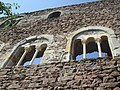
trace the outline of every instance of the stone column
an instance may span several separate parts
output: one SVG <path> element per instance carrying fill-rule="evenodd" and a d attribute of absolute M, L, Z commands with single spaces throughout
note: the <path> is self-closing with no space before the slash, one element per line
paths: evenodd
<path fill-rule="evenodd" d="M 29 64 L 30 65 L 33 63 L 37 55 L 41 48 L 39 47 L 41 46 L 36 46 L 36 48 L 35 46 L 36 50 Z"/>
<path fill-rule="evenodd" d="M 98 48 L 99 57 L 102 57 L 102 53 L 100 43 L 100 38 L 97 38 L 96 41 Z"/>
<path fill-rule="evenodd" d="M 70 59 L 70 53 L 67 53 L 66 56 L 66 61 L 69 61 Z"/>
<path fill-rule="evenodd" d="M 24 59 L 26 55 L 30 50 L 30 47 L 28 46 L 26 46 L 24 47 L 25 51 L 22 56 L 18 62 L 16 66 L 22 65 L 21 64 Z"/>
<path fill-rule="evenodd" d="M 83 58 L 86 58 L 86 44 L 85 40 L 82 41 L 83 47 Z"/>

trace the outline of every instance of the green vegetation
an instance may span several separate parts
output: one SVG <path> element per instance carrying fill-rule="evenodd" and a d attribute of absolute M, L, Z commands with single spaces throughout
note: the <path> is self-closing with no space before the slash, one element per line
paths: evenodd
<path fill-rule="evenodd" d="M 9 29 L 7 28 L 14 27 L 16 23 L 15 17 L 16 18 L 17 18 L 17 14 L 16 14 L 12 12 L 12 8 L 13 8 L 17 9 L 21 7 L 16 3 L 11 4 L 9 3 L 5 3 L 0 1 L 0 15 L 4 17 L 0 18 L 0 28 L 5 29 Z"/>

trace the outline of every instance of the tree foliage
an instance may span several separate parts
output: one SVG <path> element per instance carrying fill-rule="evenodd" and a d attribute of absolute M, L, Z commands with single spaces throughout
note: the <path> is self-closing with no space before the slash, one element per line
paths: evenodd
<path fill-rule="evenodd" d="M 6 16 L 4 17 L 5 21 L 4 20 L 2 24 L 1 22 L 1 26 L 4 22 L 4 28 L 8 28 L 9 27 L 14 26 L 15 20 L 14 19 L 18 16 L 16 14 L 12 12 L 13 7 L 14 8 L 17 9 L 21 7 L 16 3 L 11 4 L 9 3 L 5 3 L 0 1 L 0 15 Z"/>

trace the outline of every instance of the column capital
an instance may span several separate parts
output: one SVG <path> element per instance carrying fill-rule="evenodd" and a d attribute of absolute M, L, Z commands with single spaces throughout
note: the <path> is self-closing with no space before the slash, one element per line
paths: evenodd
<path fill-rule="evenodd" d="M 31 50 L 30 46 L 24 46 L 24 48 L 26 52 L 30 52 Z"/>
<path fill-rule="evenodd" d="M 83 43 L 81 44 L 85 44 L 86 42 L 86 40 L 84 39 L 80 41 Z"/>
<path fill-rule="evenodd" d="M 40 51 L 41 49 L 41 45 L 35 45 L 35 49 Z"/>
<path fill-rule="evenodd" d="M 101 38 L 95 38 L 96 43 L 97 42 L 101 42 Z"/>

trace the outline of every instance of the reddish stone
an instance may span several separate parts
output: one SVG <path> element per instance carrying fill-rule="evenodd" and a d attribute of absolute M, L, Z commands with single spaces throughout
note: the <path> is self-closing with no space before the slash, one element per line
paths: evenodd
<path fill-rule="evenodd" d="M 120 88 L 118 87 L 117 87 L 112 90 L 120 90 Z"/>

